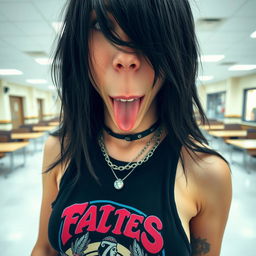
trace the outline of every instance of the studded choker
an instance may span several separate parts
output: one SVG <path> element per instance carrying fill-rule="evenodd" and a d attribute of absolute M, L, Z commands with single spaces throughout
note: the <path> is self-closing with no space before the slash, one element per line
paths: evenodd
<path fill-rule="evenodd" d="M 103 127 L 106 132 L 110 135 L 116 138 L 121 139 L 128 141 L 132 141 L 140 139 L 147 136 L 148 135 L 152 133 L 159 127 L 161 123 L 159 119 L 158 121 L 151 126 L 151 127 L 144 131 L 134 134 L 119 134 L 114 132 L 104 124 Z"/>

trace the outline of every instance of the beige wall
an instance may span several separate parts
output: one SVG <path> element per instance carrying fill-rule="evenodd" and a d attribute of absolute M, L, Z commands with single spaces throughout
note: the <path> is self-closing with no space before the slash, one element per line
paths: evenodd
<path fill-rule="evenodd" d="M 50 119 L 58 115 L 59 111 L 59 102 L 56 102 L 55 92 L 48 91 L 42 90 L 32 87 L 19 85 L 12 83 L 10 83 L 4 80 L 0 80 L 0 129 L 8 130 L 12 129 L 12 125 L 7 121 L 11 122 L 11 117 L 9 97 L 12 96 L 16 96 L 23 97 L 23 108 L 25 120 L 24 119 L 25 123 L 38 123 L 38 111 L 37 100 L 38 98 L 43 99 L 44 104 L 43 105 L 44 120 Z M 4 93 L 3 88 L 8 86 L 9 90 L 8 93 Z"/>
<path fill-rule="evenodd" d="M 206 112 L 207 102 L 207 94 L 208 94 L 226 91 L 226 101 L 225 114 L 227 118 L 225 118 L 225 122 L 241 122 L 242 113 L 243 109 L 243 103 L 244 89 L 252 88 L 256 88 L 256 74 L 247 76 L 230 78 L 227 80 L 215 83 L 204 85 L 199 85 L 198 90 L 199 96 L 204 109 Z M 229 118 L 231 116 L 237 116 L 237 118 Z"/>

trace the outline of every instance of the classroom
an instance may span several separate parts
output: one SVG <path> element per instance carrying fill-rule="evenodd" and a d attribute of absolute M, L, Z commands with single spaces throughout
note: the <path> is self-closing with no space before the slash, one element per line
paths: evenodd
<path fill-rule="evenodd" d="M 63 125 L 63 120 L 74 120 L 77 113 L 73 110 L 71 118 L 67 113 L 67 107 L 62 101 L 66 102 L 72 99 L 61 98 L 62 92 L 72 97 L 75 86 L 67 88 L 69 94 L 56 85 L 56 80 L 61 79 L 53 77 L 51 67 L 60 63 L 54 62 L 54 54 L 59 41 L 56 39 L 65 34 L 62 11 L 65 3 L 75 4 L 74 0 L 0 0 L 0 189 L 1 193 L 0 202 L 1 211 L 0 242 L 1 250 L 5 256 L 22 255 L 42 256 L 31 252 L 38 238 L 38 235 L 43 188 L 42 181 L 42 172 L 45 155 L 46 143 L 54 132 L 81 129 L 81 120 L 68 126 Z M 189 2 L 193 13 L 195 29 L 199 47 L 198 70 L 195 86 L 200 103 L 207 119 L 203 120 L 197 104 L 193 102 L 195 125 L 207 140 L 210 148 L 219 153 L 229 165 L 231 171 L 232 187 L 232 201 L 219 255 L 224 256 L 255 256 L 256 230 L 255 210 L 256 204 L 256 33 L 256 0 L 179 0 L 183 2 Z M 84 212 L 94 209 L 90 216 L 97 220 L 102 230 L 107 229 L 106 222 L 113 218 L 114 212 L 109 215 L 111 211 L 119 212 L 118 208 L 90 208 L 85 211 L 87 203 L 79 205 Z M 125 214 L 137 217 L 138 223 L 127 222 L 126 226 L 138 241 L 142 238 L 135 231 L 139 222 L 147 232 L 147 221 L 150 222 L 150 217 L 140 211 L 137 215 L 133 212 L 134 208 L 130 206 Z M 121 117 L 125 107 L 133 104 L 128 115 L 136 108 L 136 99 L 130 97 L 123 99 L 112 99 L 115 110 L 114 116 Z M 100 250 L 81 254 L 70 249 L 57 255 L 134 255 L 127 248 L 126 253 L 100 254 Z M 146 255 L 157 255 L 149 244 L 145 233 L 143 243 L 148 251 Z M 129 176 L 134 169 L 123 179 L 118 179 L 112 168 L 111 169 L 116 178 L 115 189 L 122 189 L 124 179 Z M 94 55 L 107 64 L 107 53 L 99 49 L 99 54 Z M 72 230 L 76 217 L 67 214 L 69 221 L 68 227 Z M 108 155 L 107 150 L 103 153 L 106 161 L 119 161 Z M 96 121 L 100 116 L 97 108 L 93 114 Z M 207 252 L 193 255 L 218 256 Z M 109 69 L 102 69 L 106 77 L 110 77 Z M 139 172 L 135 172 L 127 179 L 127 183 Z M 151 153 L 157 154 L 159 142 Z M 122 0 L 110 0 L 111 3 L 126 2 Z M 111 135 L 119 135 L 111 130 L 105 130 Z M 124 76 L 124 83 L 131 81 L 128 76 Z M 132 135 L 127 134 L 126 142 L 132 139 Z M 162 0 L 166 3 L 173 3 L 175 0 Z M 79 0 L 79 2 L 90 2 L 95 0 Z M 136 60 L 130 67 L 139 65 Z M 159 2 L 156 0 L 145 0 L 145 2 Z M 87 224 L 87 219 L 77 225 Z M 59 177 L 60 189 L 63 181 Z M 181 231 L 184 238 L 186 229 Z M 69 78 L 67 74 L 62 73 L 65 78 Z M 137 129 L 141 132 L 138 136 L 147 136 Z M 153 223 L 152 230 L 158 225 Z M 100 218 L 98 212 L 104 212 Z M 176 214 L 179 223 L 183 223 Z M 124 128 L 125 121 L 120 121 Z M 77 105 L 76 99 L 72 105 Z M 118 232 L 125 233 L 126 229 Z M 70 234 L 66 233 L 65 240 Z M 105 98 L 103 88 L 101 92 Z M 116 248 L 121 251 L 121 246 Z M 97 34 L 99 41 L 101 37 Z M 79 101 L 83 106 L 87 106 Z"/>

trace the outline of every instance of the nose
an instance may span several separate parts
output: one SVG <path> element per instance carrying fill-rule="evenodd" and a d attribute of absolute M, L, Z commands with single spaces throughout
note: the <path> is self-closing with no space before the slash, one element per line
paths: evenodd
<path fill-rule="evenodd" d="M 135 53 L 129 53 L 121 51 L 118 51 L 118 52 L 114 59 L 113 60 L 113 66 L 115 70 L 119 72 L 124 71 L 137 71 L 140 67 L 140 61 L 138 57 Z"/>

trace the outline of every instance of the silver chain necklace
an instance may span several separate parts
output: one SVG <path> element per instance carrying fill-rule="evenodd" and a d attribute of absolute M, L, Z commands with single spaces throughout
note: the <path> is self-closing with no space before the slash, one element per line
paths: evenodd
<path fill-rule="evenodd" d="M 141 160 L 135 163 L 136 159 L 140 157 L 146 150 L 149 147 L 153 140 L 160 140 L 162 133 L 162 129 L 158 129 L 160 130 L 156 132 L 147 143 L 140 153 L 130 162 L 127 165 L 123 166 L 118 166 L 112 163 L 107 152 L 102 135 L 99 138 L 99 144 L 105 160 L 109 166 L 111 168 L 114 170 L 123 171 L 132 169 L 140 165 L 144 162 L 144 157 L 142 160 Z M 151 157 L 151 155 L 149 156 L 147 155 L 146 157 Z M 146 162 L 148 159 L 145 160 Z"/>
<path fill-rule="evenodd" d="M 159 145 L 161 140 L 162 130 L 163 129 L 160 129 L 156 131 L 156 132 L 152 137 L 147 143 L 146 145 L 136 157 L 130 162 L 127 165 L 123 166 L 118 166 L 113 164 L 109 158 L 103 139 L 102 135 L 100 136 L 98 141 L 102 152 L 104 156 L 105 160 L 109 166 L 113 174 L 116 179 L 114 183 L 114 188 L 118 190 L 122 189 L 124 186 L 124 180 L 134 171 L 136 167 L 147 161 L 152 156 L 156 149 Z M 147 154 L 143 159 L 137 162 L 133 163 L 138 157 L 142 155 L 149 146 L 153 140 L 155 140 L 155 144 L 153 147 Z M 131 170 L 123 179 L 119 178 L 118 177 L 114 171 L 114 167 L 116 171 L 117 170 L 122 170 L 120 171 L 132 169 Z"/>

